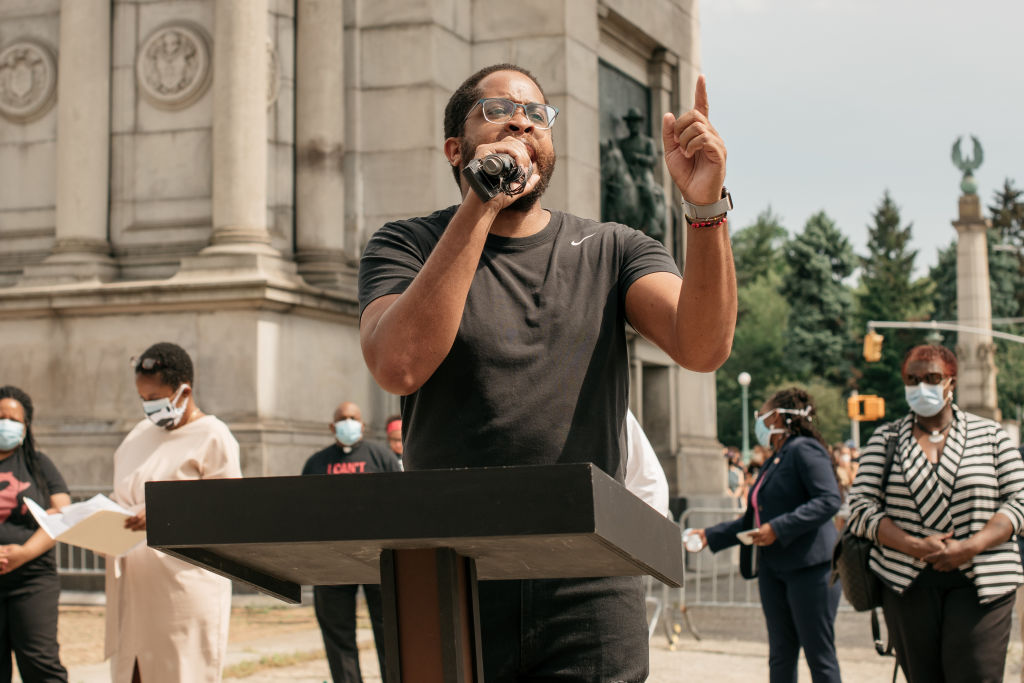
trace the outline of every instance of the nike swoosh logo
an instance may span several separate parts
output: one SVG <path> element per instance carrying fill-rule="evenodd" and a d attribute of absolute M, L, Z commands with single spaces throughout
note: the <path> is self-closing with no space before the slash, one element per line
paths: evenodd
<path fill-rule="evenodd" d="M 597 234 L 598 233 L 593 233 L 589 235 L 588 235 L 577 241 L 571 241 L 571 245 L 574 246 L 579 246 L 584 241 Z"/>

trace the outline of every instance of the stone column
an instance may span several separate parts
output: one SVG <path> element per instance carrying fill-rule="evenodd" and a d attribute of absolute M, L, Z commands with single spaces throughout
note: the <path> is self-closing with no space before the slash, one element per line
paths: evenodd
<path fill-rule="evenodd" d="M 355 286 L 355 270 L 346 258 L 343 228 L 345 213 L 344 140 L 345 113 L 343 0 L 298 0 L 296 34 L 296 217 L 296 259 L 299 274 L 312 284 L 324 287 Z"/>
<path fill-rule="evenodd" d="M 267 0 L 218 0 L 214 4 L 214 36 L 213 190 L 212 204 L 213 232 L 210 245 L 202 254 L 260 254 L 277 257 L 278 252 L 271 247 L 267 223 L 267 51 L 268 13 Z"/>
<path fill-rule="evenodd" d="M 958 234 L 957 255 L 957 292 L 958 322 L 965 326 L 991 330 L 991 303 L 987 237 L 989 223 L 982 215 L 978 194 L 963 194 L 959 200 L 959 219 L 953 222 Z M 957 350 L 959 373 L 957 384 L 957 403 L 966 411 L 999 421 L 1001 417 L 998 407 L 996 388 L 995 348 L 990 334 L 959 332 Z"/>
<path fill-rule="evenodd" d="M 62 0 L 60 7 L 60 27 L 57 94 L 56 195 L 55 243 L 51 255 L 41 263 L 26 267 L 23 280 L 26 285 L 94 280 L 109 281 L 116 276 L 116 266 L 111 257 L 108 236 L 108 199 L 110 130 L 111 0 Z"/>

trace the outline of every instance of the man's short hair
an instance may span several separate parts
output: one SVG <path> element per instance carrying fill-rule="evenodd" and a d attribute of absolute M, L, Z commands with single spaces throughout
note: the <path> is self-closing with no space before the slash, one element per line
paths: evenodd
<path fill-rule="evenodd" d="M 467 78 L 452 94 L 445 108 L 444 123 L 444 139 L 461 137 L 464 133 L 465 121 L 471 109 L 483 95 L 478 86 L 480 81 L 492 73 L 500 71 L 514 71 L 522 74 L 531 79 L 543 96 L 543 103 L 547 104 L 547 99 L 542 87 L 534 75 L 524 68 L 510 63 L 503 63 L 482 68 Z M 453 172 L 456 182 L 459 183 L 459 171 L 458 167 L 452 167 Z"/>
<path fill-rule="evenodd" d="M 188 354 L 181 346 L 168 342 L 159 342 L 150 347 L 136 360 L 135 373 L 150 376 L 158 376 L 161 383 L 174 389 L 186 383 L 192 386 L 194 379 L 194 370 L 192 361 Z"/>

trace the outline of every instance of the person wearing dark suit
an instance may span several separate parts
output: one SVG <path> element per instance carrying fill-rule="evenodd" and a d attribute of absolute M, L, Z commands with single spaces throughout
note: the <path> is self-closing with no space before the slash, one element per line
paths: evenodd
<path fill-rule="evenodd" d="M 802 389 L 792 388 L 776 392 L 755 415 L 755 429 L 759 442 L 771 451 L 749 493 L 747 510 L 740 518 L 695 531 L 714 553 L 740 543 L 737 534 L 751 529 L 752 544 L 741 547 L 740 568 L 744 578 L 758 578 L 761 601 L 769 637 L 770 683 L 796 683 L 800 647 L 802 646 L 814 683 L 839 683 L 841 679 L 834 643 L 834 623 L 841 591 L 840 585 L 830 585 L 830 559 L 838 535 L 832 519 L 841 506 L 840 494 L 829 455 L 814 422 L 815 410 L 811 397 Z"/>

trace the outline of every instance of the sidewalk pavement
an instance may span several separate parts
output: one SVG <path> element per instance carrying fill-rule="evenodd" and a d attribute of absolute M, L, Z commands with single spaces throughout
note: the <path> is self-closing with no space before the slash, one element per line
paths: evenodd
<path fill-rule="evenodd" d="M 686 682 L 745 683 L 767 680 L 767 647 L 764 620 L 759 608 L 741 607 L 695 608 L 689 609 L 692 622 L 702 638 L 698 641 L 685 627 L 672 647 L 661 628 L 652 639 L 650 655 L 651 669 L 649 683 L 671 683 Z M 322 683 L 331 679 L 323 654 L 319 630 L 313 629 L 280 635 L 229 645 L 228 666 L 272 657 L 301 655 L 312 659 L 292 665 L 261 669 L 251 675 L 237 679 L 246 683 Z M 836 634 L 842 678 L 847 683 L 878 683 L 892 680 L 893 658 L 878 656 L 871 643 L 868 614 L 841 611 L 837 620 Z M 371 630 L 361 628 L 358 634 L 362 655 L 361 664 L 365 683 L 380 683 Z M 109 683 L 109 666 L 105 663 L 70 668 L 69 683 Z M 1006 681 L 1020 681 L 1022 653 L 1019 627 L 1015 620 L 1006 667 Z M 810 682 L 810 676 L 805 663 L 801 661 L 799 679 L 801 683 Z"/>

